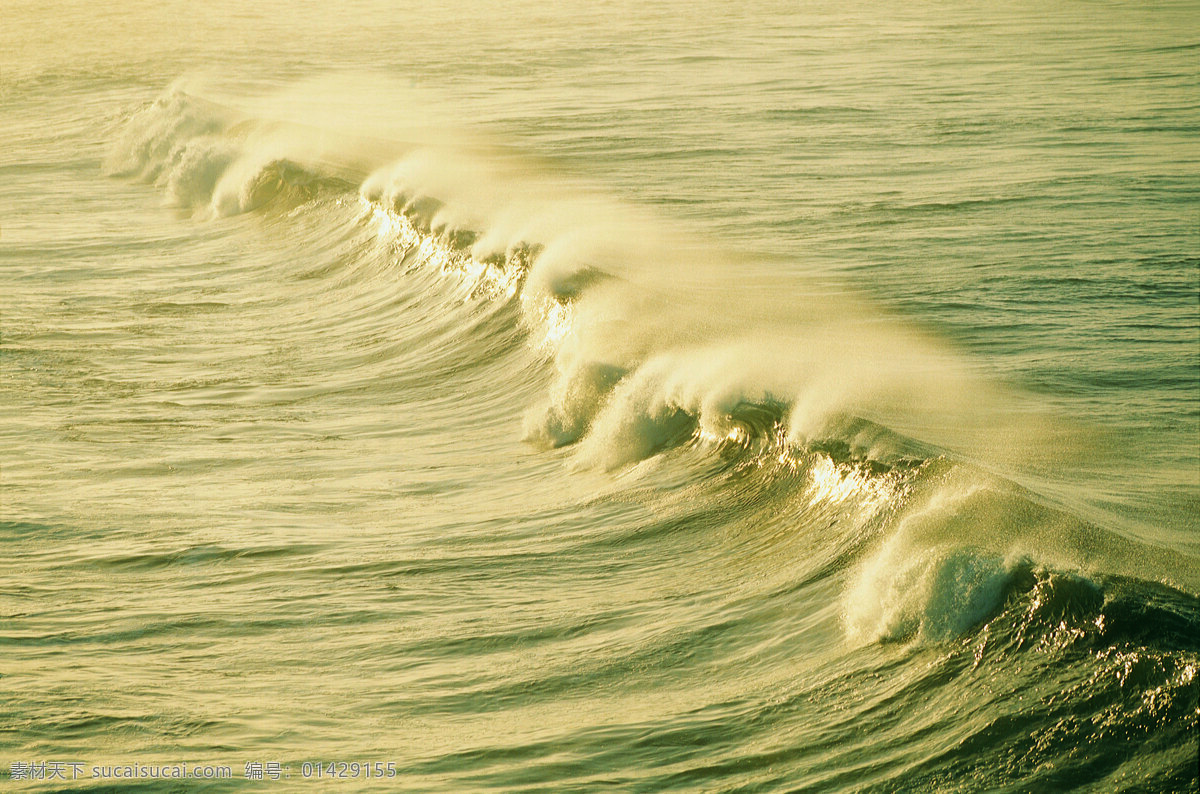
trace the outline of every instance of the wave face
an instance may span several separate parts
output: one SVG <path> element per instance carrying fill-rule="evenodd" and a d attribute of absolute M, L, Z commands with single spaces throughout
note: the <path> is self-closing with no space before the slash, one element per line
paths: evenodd
<path fill-rule="evenodd" d="M 841 186 L 816 193 L 802 229 L 780 232 L 776 176 L 794 165 L 783 131 L 865 136 L 888 80 L 867 76 L 858 101 L 757 109 L 754 124 L 769 161 L 720 167 L 746 130 L 717 115 L 704 148 L 674 149 L 654 137 L 673 117 L 610 120 L 636 144 L 587 159 L 588 141 L 551 102 L 521 122 L 519 102 L 490 107 L 489 79 L 462 67 L 462 106 L 383 74 L 341 71 L 265 84 L 190 75 L 155 95 L 116 66 L 84 76 L 43 66 L 17 72 L 9 94 L 31 130 L 45 94 L 60 108 L 62 140 L 19 135 L 21 164 L 0 166 L 18 187 L 49 186 L 4 228 L 6 438 L 4 531 L 16 566 L 4 640 L 15 666 L 4 715 L 15 760 L 233 765 L 234 787 L 262 785 L 241 774 L 247 762 L 278 762 L 300 779 L 318 762 L 383 762 L 412 790 L 794 791 L 1187 790 L 1195 785 L 1200 604 L 1195 517 L 1195 400 L 1177 350 L 1197 329 L 1189 249 L 1123 251 L 1100 282 L 1076 278 L 1081 238 L 1036 240 L 1050 264 L 1010 260 L 1025 242 L 1003 224 L 1052 211 L 1065 224 L 1077 200 L 1120 202 L 1127 186 L 1015 171 L 981 192 L 965 161 L 939 161 L 940 193 L 925 196 L 929 165 L 891 139 L 863 149 L 864 161 L 896 151 L 900 199 L 832 151 L 814 150 Z M 971 113 L 936 132 L 957 156 L 1027 144 L 1020 118 Z M 422 19 L 407 39 L 430 71 L 474 33 L 472 22 Z M 687 89 L 688 55 L 640 55 L 684 98 L 728 101 L 723 82 Z M 985 260 L 960 270 L 947 252 L 971 234 Z M 1096 300 L 1108 307 L 1087 345 L 1060 328 L 1093 321 Z M 1195 209 L 1194 193 L 1155 182 L 1156 196 Z M 1065 131 L 1049 164 L 1065 168 L 1078 153 Z M 574 39 L 545 43 L 567 69 Z M 1123 383 L 1135 358 L 1154 382 Z M 620 89 L 630 109 L 642 100 L 636 82 Z M 817 260 L 873 259 L 850 271 Z M 1174 229 L 1151 203 L 1143 222 Z M 509 66 L 538 71 L 532 48 Z M 725 211 L 741 195 L 742 226 Z M 341 32 L 364 48 L 375 34 Z M 930 120 L 913 108 L 911 135 Z"/>

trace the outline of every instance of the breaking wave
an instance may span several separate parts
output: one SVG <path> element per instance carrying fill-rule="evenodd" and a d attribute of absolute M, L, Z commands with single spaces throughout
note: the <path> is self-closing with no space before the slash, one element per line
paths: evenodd
<path fill-rule="evenodd" d="M 1085 430 L 976 373 L 959 355 L 910 323 L 886 315 L 842 287 L 746 252 L 730 252 L 474 134 L 410 120 L 357 127 L 339 114 L 335 86 L 304 87 L 322 118 L 266 117 L 231 100 L 203 99 L 181 84 L 127 120 L 108 161 L 110 174 L 157 184 L 170 204 L 208 221 L 252 212 L 286 221 L 297 213 L 342 208 L 355 232 L 371 242 L 358 253 L 390 263 L 389 277 L 404 279 L 416 271 L 437 277 L 430 290 L 447 290 L 498 318 L 475 334 L 443 343 L 472 345 L 471 366 L 483 366 L 499 351 L 522 345 L 535 352 L 539 367 L 495 375 L 494 389 L 532 398 L 519 431 L 534 449 L 570 448 L 573 466 L 624 474 L 612 487 L 665 482 L 747 530 L 756 540 L 730 552 L 760 572 L 782 568 L 779 594 L 831 584 L 847 648 L 900 646 L 909 654 L 933 654 L 930 671 L 896 684 L 897 703 L 920 703 L 951 678 L 966 686 L 1009 675 L 989 696 L 992 716 L 972 722 L 961 744 L 1004 756 L 1008 774 L 1053 787 L 1081 759 L 1053 755 L 1051 739 L 1087 741 L 1088 723 L 1108 742 L 1150 725 L 1175 769 L 1193 702 L 1200 643 L 1200 601 L 1186 591 L 1188 572 L 1170 555 L 1079 517 L 1037 485 L 1094 450 Z M 960 760 L 927 757 L 906 772 L 906 781 L 936 781 Z M 1084 688 L 1091 714 L 1060 714 L 1056 692 Z M 1145 694 L 1134 711 L 1118 710 L 1119 694 L 1135 684 Z M 1075 665 L 1050 687 L 1036 678 L 1065 659 Z M 1025 705 L 1004 700 L 1022 685 L 1035 693 Z M 958 706 L 950 698 L 932 710 L 932 720 Z M 424 304 L 416 298 L 401 310 L 420 313 Z"/>

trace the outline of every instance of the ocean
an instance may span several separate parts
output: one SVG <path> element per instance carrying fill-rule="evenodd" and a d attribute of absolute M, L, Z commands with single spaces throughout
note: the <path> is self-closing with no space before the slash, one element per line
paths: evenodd
<path fill-rule="evenodd" d="M 6 0 L 0 31 L 0 769 L 5 789 L 66 791 L 391 790 L 439 792 L 1196 792 L 1200 763 L 1200 4 L 1113 2 L 582 2 L 346 3 Z"/>

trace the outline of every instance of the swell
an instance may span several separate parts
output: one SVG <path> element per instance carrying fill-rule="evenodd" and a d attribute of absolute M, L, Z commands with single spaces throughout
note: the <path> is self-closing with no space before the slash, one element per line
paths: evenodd
<path fill-rule="evenodd" d="M 252 213 L 288 226 L 301 208 L 343 213 L 361 239 L 347 268 L 370 260 L 368 289 L 396 277 L 414 287 L 381 310 L 369 292 L 359 303 L 373 334 L 398 326 L 385 360 L 413 370 L 412 383 L 437 381 L 463 369 L 544 397 L 526 411 L 523 435 L 534 447 L 574 447 L 579 466 L 635 471 L 662 490 L 675 478 L 695 486 L 698 471 L 731 487 L 714 492 L 738 505 L 738 522 L 757 514 L 763 526 L 833 538 L 805 548 L 802 583 L 836 579 L 844 591 L 842 613 L 847 637 L 857 641 L 920 640 L 934 643 L 961 636 L 1001 610 L 1035 561 L 1049 571 L 1100 571 L 1188 585 L 1189 565 L 1079 518 L 1040 492 L 1021 485 L 1081 454 L 1080 428 L 1039 412 L 1006 390 L 972 376 L 963 362 L 925 334 L 860 302 L 844 291 L 824 291 L 803 277 L 785 277 L 772 262 L 734 253 L 668 228 L 490 144 L 408 128 L 390 138 L 331 132 L 318 126 L 255 116 L 174 88 L 127 121 L 108 162 L 110 173 L 154 182 L 177 207 L 210 218 Z M 759 478 L 786 493 L 784 500 L 735 499 L 738 488 Z M 319 321 L 350 334 L 362 329 L 335 304 Z M 532 347 L 542 364 L 520 372 L 502 371 L 522 347 Z M 781 511 L 786 523 L 754 506 L 761 502 Z M 662 466 L 651 465 L 666 450 L 672 459 Z"/>
<path fill-rule="evenodd" d="M 261 399 L 304 400 L 312 389 L 335 390 L 340 406 L 413 397 L 439 405 L 434 417 L 449 461 L 472 413 L 511 418 L 495 405 L 526 407 L 520 432 L 546 455 L 589 470 L 533 538 L 489 537 L 485 548 L 430 541 L 421 558 L 301 560 L 280 571 L 272 544 L 248 583 L 300 580 L 324 592 L 372 588 L 389 607 L 418 592 L 412 618 L 460 598 L 459 582 L 490 582 L 455 630 L 387 631 L 383 640 L 338 650 L 348 669 L 362 661 L 394 685 L 372 708 L 430 719 L 495 710 L 592 708 L 605 717 L 537 736 L 503 732 L 412 761 L 406 772 L 467 788 L 502 770 L 507 780 L 582 781 L 601 763 L 646 790 L 760 783 L 762 788 L 950 789 L 953 780 L 1036 789 L 1111 780 L 1139 763 L 1132 748 L 1149 748 L 1138 781 L 1168 791 L 1185 768 L 1180 753 L 1192 719 L 1200 619 L 1180 561 L 1086 521 L 1005 472 L 1030 473 L 1026 459 L 1063 463 L 1071 452 L 1053 424 L 967 372 L 963 363 L 922 332 L 744 252 L 730 253 L 568 185 L 507 154 L 428 139 L 384 143 L 329 135 L 172 92 L 129 123 L 115 149 L 111 170 L 160 185 L 169 202 L 221 229 L 260 230 L 290 244 L 255 285 L 283 283 L 289 295 L 258 310 L 269 330 L 318 342 L 279 366 L 285 377 L 250 385 Z M 295 603 L 248 622 L 238 599 L 224 618 L 178 623 L 179 636 L 293 628 Z M 174 574 L 194 555 L 154 553 L 87 561 L 105 570 Z M 478 513 L 448 518 L 490 535 L 487 505 Z M 486 386 L 487 399 L 472 405 L 461 398 L 463 377 Z M 546 483 L 527 477 L 523 504 L 543 502 Z M 219 561 L 249 551 L 224 542 L 213 553 Z M 176 628 L 163 619 L 150 626 L 157 642 Z M 288 261 L 296 249 L 319 249 L 321 256 Z M 87 643 L 93 635 L 65 633 L 55 641 Z M 487 469 L 464 467 L 463 480 L 480 480 Z M 589 513 L 579 509 L 588 498 L 606 507 Z"/>

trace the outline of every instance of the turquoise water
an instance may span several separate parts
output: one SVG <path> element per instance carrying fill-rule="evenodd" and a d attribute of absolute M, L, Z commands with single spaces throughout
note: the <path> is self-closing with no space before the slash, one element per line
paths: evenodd
<path fill-rule="evenodd" d="M 1195 791 L 1200 647 L 1200 30 L 1196 3 L 967 6 L 628 3 L 471 5 L 449 9 L 365 2 L 314 12 L 278 3 L 128 4 L 119 12 L 19 0 L 0 31 L 0 500 L 0 688 L 0 770 L 15 789 L 305 789 L 341 775 L 344 789 L 443 791 Z M 160 767 L 185 764 L 229 778 L 162 781 Z M 278 764 L 279 780 L 257 780 L 251 764 Z"/>

